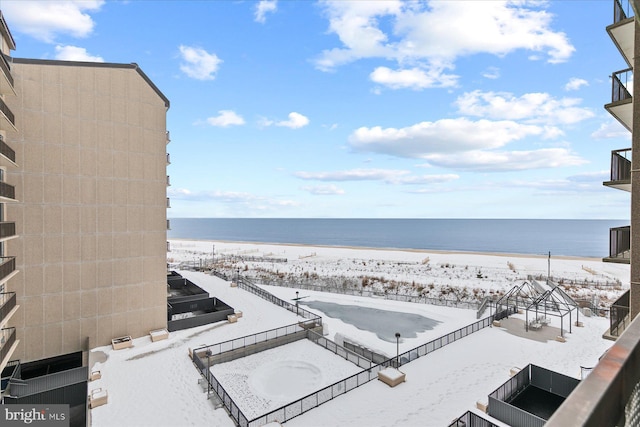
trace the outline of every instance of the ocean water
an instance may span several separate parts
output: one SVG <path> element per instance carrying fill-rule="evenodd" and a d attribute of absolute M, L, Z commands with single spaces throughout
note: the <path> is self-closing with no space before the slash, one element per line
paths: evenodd
<path fill-rule="evenodd" d="M 530 254 L 590 257 L 604 257 L 609 255 L 609 228 L 628 225 L 628 221 L 618 220 L 559 220 L 537 219 L 275 219 L 250 218 L 172 218 L 168 238 L 317 245 L 436 250 Z"/>

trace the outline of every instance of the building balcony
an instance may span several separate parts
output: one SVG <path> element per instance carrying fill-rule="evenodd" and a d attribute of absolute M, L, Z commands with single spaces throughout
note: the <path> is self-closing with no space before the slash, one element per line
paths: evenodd
<path fill-rule="evenodd" d="M 605 109 L 625 127 L 630 131 L 632 130 L 633 102 L 632 96 L 633 72 L 633 68 L 629 68 L 614 73 L 611 77 L 612 81 L 612 97 L 611 103 L 605 105 Z"/>
<path fill-rule="evenodd" d="M 170 224 L 170 220 L 168 218 L 166 221 L 167 226 L 167 230 L 171 230 Z"/>
<path fill-rule="evenodd" d="M 6 104 L 2 98 L 0 98 L 0 128 L 4 130 L 13 132 L 17 132 L 17 129 L 15 125 L 15 117 L 13 113 Z"/>
<path fill-rule="evenodd" d="M 603 262 L 608 262 L 630 264 L 631 236 L 631 226 L 626 226 L 622 227 L 610 228 L 610 252 L 609 256 L 603 259 Z"/>
<path fill-rule="evenodd" d="M 13 327 L 7 328 L 0 329 L 0 371 L 3 370 L 9 361 L 17 345 L 16 340 L 16 329 Z"/>
<path fill-rule="evenodd" d="M 603 183 L 605 186 L 631 192 L 631 169 L 632 163 L 631 158 L 632 148 L 626 148 L 628 149 L 615 150 L 611 152 L 611 165 L 610 180 Z"/>
<path fill-rule="evenodd" d="M 171 164 L 170 158 L 170 154 L 168 153 L 166 153 L 166 164 L 169 165 Z"/>
<path fill-rule="evenodd" d="M 166 200 L 166 206 L 167 208 L 171 208 L 170 200 L 171 199 L 167 197 Z"/>
<path fill-rule="evenodd" d="M 11 256 L 12 257 L 0 257 L 0 283 L 5 282 L 16 272 L 16 268 L 15 257 Z"/>
<path fill-rule="evenodd" d="M 170 176 L 168 175 L 167 174 L 166 180 L 166 184 L 167 186 L 171 186 L 170 180 Z"/>
<path fill-rule="evenodd" d="M 0 93 L 5 94 L 16 95 L 14 87 L 14 80 L 10 69 L 10 65 L 7 59 L 4 55 L 0 53 Z"/>
<path fill-rule="evenodd" d="M 0 241 L 2 241 L 7 240 L 11 238 L 16 237 L 16 231 L 15 222 L 0 222 Z"/>
<path fill-rule="evenodd" d="M 631 321 L 629 314 L 630 314 L 630 291 L 628 290 L 618 298 L 610 307 L 610 328 L 605 337 L 610 338 L 614 340 L 622 334 Z"/>
<path fill-rule="evenodd" d="M 614 11 L 613 23 L 606 28 L 609 35 L 630 68 L 633 64 L 634 40 L 634 10 L 629 0 L 613 0 Z"/>
<path fill-rule="evenodd" d="M 15 187 L 5 182 L 0 181 L 0 202 L 11 201 L 15 201 Z"/>
<path fill-rule="evenodd" d="M 0 293 L 0 326 L 4 327 L 4 326 L 11 317 L 17 310 L 18 306 L 16 304 L 16 296 L 15 292 L 10 292 L 8 293 Z"/>
<path fill-rule="evenodd" d="M 169 144 L 171 141 L 170 136 L 170 132 L 168 131 L 166 131 L 166 144 Z"/>
<path fill-rule="evenodd" d="M 15 152 L 5 141 L 1 134 L 0 137 L 0 154 L 9 160 L 13 163 L 15 163 L 16 157 Z"/>

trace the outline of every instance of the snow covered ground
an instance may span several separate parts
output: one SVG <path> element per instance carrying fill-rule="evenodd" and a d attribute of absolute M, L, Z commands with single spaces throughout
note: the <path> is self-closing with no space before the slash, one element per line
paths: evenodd
<path fill-rule="evenodd" d="M 576 378 L 580 377 L 580 366 L 592 367 L 611 344 L 600 337 L 608 327 L 608 318 L 580 317 L 585 327 L 573 327 L 565 343 L 543 339 L 539 331 L 527 332 L 496 327 L 484 329 L 403 366 L 407 381 L 392 389 L 379 381 L 373 381 L 287 422 L 291 426 L 351 425 L 356 426 L 443 426 L 468 410 L 474 410 L 477 400 L 486 401 L 487 395 L 509 378 L 509 369 L 533 363 Z M 222 408 L 216 411 L 198 382 L 200 375 L 187 355 L 191 349 L 295 323 L 295 315 L 243 290 L 229 286 L 228 282 L 204 273 L 181 271 L 184 276 L 244 314 L 236 323 L 224 322 L 171 333 L 167 340 L 152 342 L 149 336 L 135 339 L 133 348 L 115 351 L 108 347 L 93 348 L 90 359 L 91 370 L 100 370 L 103 378 L 89 383 L 89 391 L 99 388 L 108 390 L 109 404 L 91 410 L 92 426 L 232 426 L 233 422 Z M 268 264 L 280 273 L 294 274 L 362 275 L 362 262 L 377 268 L 374 274 L 405 280 L 467 282 L 460 276 L 465 270 L 472 270 L 470 289 L 486 285 L 486 289 L 509 289 L 530 274 L 546 274 L 548 258 L 544 257 L 441 253 L 406 251 L 247 244 L 215 242 L 216 253 L 239 253 L 287 257 L 289 262 Z M 419 333 L 416 338 L 402 337 L 400 352 L 405 351 L 476 320 L 475 311 L 317 292 L 304 291 L 305 299 L 352 305 L 363 305 L 383 310 L 416 313 L 440 322 L 434 329 Z M 551 258 L 551 275 L 579 282 L 620 282 L 620 290 L 606 287 L 585 286 L 583 292 L 615 296 L 628 286 L 629 266 L 603 263 L 594 259 L 559 259 Z M 323 316 L 331 338 L 338 334 L 389 354 L 395 354 L 395 344 L 380 340 L 374 332 L 360 329 L 340 319 Z M 211 253 L 212 242 L 172 241 L 170 256 L 174 262 L 194 261 Z M 254 382 L 249 384 L 258 395 L 276 397 L 280 391 L 263 387 L 265 378 L 283 367 L 271 358 L 274 370 L 265 369 L 269 361 L 255 362 Z M 293 298 L 296 289 L 269 287 L 269 291 L 287 300 Z M 310 342 L 312 348 L 301 352 L 306 360 L 327 352 Z M 418 269 L 419 265 L 432 265 L 421 274 L 408 274 L 402 265 Z M 300 366 L 308 375 L 321 362 Z M 479 269 L 492 280 L 479 279 L 475 272 Z M 511 317 L 513 329 L 524 315 Z M 280 385 L 294 387 L 284 375 Z M 549 328 L 559 328 L 559 319 L 554 318 Z M 247 270 L 256 265 L 247 263 Z"/>

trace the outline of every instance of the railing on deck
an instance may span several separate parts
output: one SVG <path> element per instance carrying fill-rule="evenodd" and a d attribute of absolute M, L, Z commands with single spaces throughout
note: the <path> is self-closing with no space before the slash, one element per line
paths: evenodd
<path fill-rule="evenodd" d="M 627 87 L 631 87 L 633 80 L 633 68 L 630 68 L 616 72 L 612 76 L 612 103 L 632 98 L 632 96 Z"/>
<path fill-rule="evenodd" d="M 627 157 L 632 155 L 632 148 L 626 148 L 628 149 L 613 150 L 611 153 L 611 164 L 610 181 L 630 181 L 631 177 L 631 159 Z"/>
<path fill-rule="evenodd" d="M 625 1 L 618 0 L 614 0 L 614 13 L 613 24 L 620 22 L 634 15 L 633 9 L 629 0 L 623 0 Z"/>
<path fill-rule="evenodd" d="M 619 336 L 626 328 L 628 321 L 629 323 L 630 291 L 628 290 L 618 298 L 610 307 L 610 334 L 614 336 Z"/>
<path fill-rule="evenodd" d="M 630 226 L 624 226 L 622 227 L 616 227 L 610 229 L 610 258 L 631 258 L 629 253 L 631 246 L 631 235 Z"/>

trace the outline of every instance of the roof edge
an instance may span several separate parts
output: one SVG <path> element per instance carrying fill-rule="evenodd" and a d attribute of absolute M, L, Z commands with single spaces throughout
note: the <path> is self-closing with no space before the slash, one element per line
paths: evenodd
<path fill-rule="evenodd" d="M 104 68 L 134 69 L 143 79 L 158 95 L 164 101 L 166 109 L 170 108 L 170 101 L 145 73 L 142 70 L 137 63 L 113 63 L 101 62 L 79 61 L 55 60 L 24 58 L 17 58 L 13 57 L 11 62 L 18 64 L 34 64 L 41 65 L 64 66 L 76 66 Z"/>

